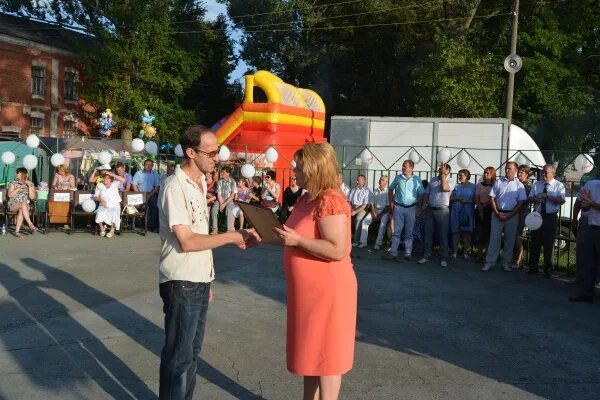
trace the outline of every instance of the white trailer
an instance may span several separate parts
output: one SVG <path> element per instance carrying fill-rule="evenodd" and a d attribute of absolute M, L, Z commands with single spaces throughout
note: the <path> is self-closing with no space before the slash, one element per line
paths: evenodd
<path fill-rule="evenodd" d="M 344 170 L 385 170 L 396 171 L 401 169 L 401 164 L 414 151 L 418 153 L 421 159 L 415 166 L 416 171 L 431 172 L 436 170 L 438 152 L 445 147 L 452 153 L 450 163 L 453 172 L 460 170 L 459 159 L 466 160 L 460 153 L 467 153 L 469 160 L 469 168 L 473 174 L 481 175 L 485 167 L 494 166 L 502 176 L 504 165 L 508 159 L 538 167 L 545 165 L 545 160 L 538 146 L 528 134 L 516 125 L 512 125 L 509 133 L 507 119 L 465 119 L 378 117 L 362 116 L 332 116 L 331 121 L 330 142 L 336 149 L 338 157 Z M 361 155 L 366 148 L 373 154 L 373 161 L 366 165 L 362 162 Z"/>

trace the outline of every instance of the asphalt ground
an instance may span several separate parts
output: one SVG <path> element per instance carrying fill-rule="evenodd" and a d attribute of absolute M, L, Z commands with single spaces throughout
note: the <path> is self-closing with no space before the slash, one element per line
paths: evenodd
<path fill-rule="evenodd" d="M 341 399 L 600 399 L 600 306 L 596 304 L 572 304 L 566 299 L 577 291 L 559 276 L 549 280 L 518 271 L 506 273 L 498 267 L 488 273 L 479 272 L 480 264 L 454 259 L 446 269 L 434 262 L 422 265 L 381 260 L 381 252 L 354 248 L 353 259 L 359 283 L 359 302 L 355 366 L 343 379 Z M 125 234 L 109 239 L 78 233 L 69 235 L 55 231 L 47 235 L 35 234 L 20 240 L 10 235 L 0 237 L 0 399 L 157 399 L 159 357 L 164 337 L 162 303 L 158 293 L 158 235 Z M 215 250 L 217 278 L 214 284 L 215 299 L 210 308 L 195 395 L 196 399 L 301 399 L 302 380 L 285 369 L 285 290 L 281 248 L 268 245 L 243 252 L 232 246 Z"/>

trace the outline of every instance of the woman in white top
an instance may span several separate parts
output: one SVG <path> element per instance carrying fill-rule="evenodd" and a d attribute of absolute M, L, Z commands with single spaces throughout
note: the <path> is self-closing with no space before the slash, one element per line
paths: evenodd
<path fill-rule="evenodd" d="M 270 170 L 265 173 L 264 179 L 264 186 L 263 191 L 261 195 L 261 205 L 265 207 L 270 208 L 275 214 L 279 209 L 279 199 L 281 192 L 280 185 L 276 181 L 276 174 L 274 170 Z"/>
<path fill-rule="evenodd" d="M 120 229 L 121 215 L 121 211 L 120 207 L 121 199 L 119 188 L 126 179 L 111 172 L 105 172 L 103 176 L 103 182 L 97 185 L 94 196 L 95 200 L 100 203 L 96 212 L 96 217 L 95 222 L 99 224 L 101 237 L 105 236 L 110 239 L 114 234 L 115 229 Z M 110 226 L 110 231 L 105 233 L 106 225 Z M 116 178 L 119 182 L 114 182 Z"/>

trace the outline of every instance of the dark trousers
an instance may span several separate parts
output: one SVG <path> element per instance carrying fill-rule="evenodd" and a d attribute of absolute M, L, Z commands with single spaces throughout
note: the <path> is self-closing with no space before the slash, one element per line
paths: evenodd
<path fill-rule="evenodd" d="M 531 246 L 529 262 L 530 267 L 534 270 L 538 270 L 541 248 L 543 245 L 544 249 L 544 271 L 549 272 L 553 271 L 554 251 L 554 246 L 557 229 L 557 214 L 544 214 L 542 225 L 539 229 L 532 231 L 531 238 Z"/>
<path fill-rule="evenodd" d="M 596 227 L 585 224 L 584 226 L 580 226 L 578 233 L 577 254 L 577 264 L 580 269 L 581 285 L 581 296 L 590 297 L 594 296 L 594 289 L 598 273 L 598 268 L 600 264 L 600 227 Z"/>
<path fill-rule="evenodd" d="M 165 343 L 161 353 L 159 396 L 160 400 L 191 400 L 195 386 L 197 365 L 200 355 L 205 328 L 209 297 L 210 283 L 203 283 L 183 281 L 169 281 L 159 285 L 160 295 L 163 301 L 163 310 L 165 314 Z"/>
<path fill-rule="evenodd" d="M 442 261 L 447 261 L 449 250 L 448 236 L 449 226 L 449 209 L 446 205 L 438 208 L 429 207 L 426 214 L 425 219 L 424 250 L 424 257 L 430 259 L 432 254 L 434 239 L 434 234 L 437 233 L 440 247 L 440 256 Z"/>
<path fill-rule="evenodd" d="M 158 192 L 147 199 L 148 213 L 148 228 L 151 232 L 159 229 L 159 225 L 158 206 L 157 201 L 158 203 Z"/>

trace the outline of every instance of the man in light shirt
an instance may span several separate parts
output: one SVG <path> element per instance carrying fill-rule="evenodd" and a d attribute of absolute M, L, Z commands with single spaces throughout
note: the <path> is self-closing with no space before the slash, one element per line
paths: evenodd
<path fill-rule="evenodd" d="M 500 251 L 502 239 L 502 233 L 504 232 L 503 267 L 505 271 L 511 271 L 511 262 L 519 221 L 519 209 L 527 198 L 524 186 L 516 176 L 518 168 L 518 164 L 511 161 L 506 163 L 505 172 L 505 177 L 496 180 L 490 192 L 490 204 L 492 209 L 490 241 L 485 263 L 481 270 L 488 271 L 495 265 Z"/>
<path fill-rule="evenodd" d="M 231 176 L 231 172 L 230 168 L 226 166 L 220 172 L 221 179 L 217 183 L 215 190 L 217 199 L 213 204 L 211 211 L 212 230 L 210 231 L 213 235 L 218 233 L 218 216 L 219 212 L 225 212 L 227 223 L 227 231 L 233 231 L 235 220 L 234 209 L 235 207 L 234 200 L 237 193 L 237 186 L 235 181 Z"/>
<path fill-rule="evenodd" d="M 379 186 L 373 190 L 373 202 L 370 213 L 371 220 L 379 222 L 378 232 L 374 248 L 376 250 L 381 249 L 384 235 L 386 233 L 389 220 L 389 211 L 388 180 L 388 176 L 381 176 L 379 180 Z M 367 237 L 369 225 L 367 225 L 364 219 L 362 228 L 361 239 L 363 234 Z"/>
<path fill-rule="evenodd" d="M 353 246 L 356 247 L 363 248 L 367 246 L 368 227 L 372 220 L 370 212 L 370 206 L 373 200 L 373 195 L 370 189 L 366 185 L 366 177 L 363 175 L 357 175 L 356 187 L 350 191 L 347 199 L 351 207 L 351 216 L 356 218 L 356 225 Z M 363 221 L 367 229 L 362 229 L 363 225 Z"/>
<path fill-rule="evenodd" d="M 440 246 L 440 255 L 441 259 L 440 264 L 443 267 L 447 267 L 447 262 L 449 250 L 448 248 L 449 208 L 451 193 L 455 186 L 454 182 L 450 177 L 451 166 L 446 163 L 442 163 L 438 171 L 438 176 L 431 179 L 424 196 L 423 205 L 427 204 L 427 212 L 425 222 L 424 249 L 424 257 L 418 261 L 419 265 L 429 262 L 432 256 L 434 232 L 437 232 Z"/>
<path fill-rule="evenodd" d="M 557 231 L 557 216 L 561 205 L 565 203 L 565 187 L 561 182 L 555 179 L 555 167 L 550 164 L 546 164 L 542 170 L 543 179 L 536 181 L 531 190 L 529 196 L 530 201 L 534 204 L 534 210 L 541 213 L 543 222 L 540 228 L 531 232 L 530 265 L 529 275 L 538 273 L 538 268 L 541 247 L 544 246 L 544 273 L 546 278 L 551 278 L 553 269 L 554 243 Z"/>
<path fill-rule="evenodd" d="M 424 192 L 422 181 L 418 176 L 413 175 L 414 163 L 412 160 L 405 160 L 402 165 L 402 174 L 396 176 L 394 180 L 390 185 L 388 190 L 389 202 L 390 206 L 389 213 L 394 222 L 394 232 L 392 238 L 390 253 L 383 256 L 384 259 L 398 259 L 398 248 L 400 244 L 402 232 L 404 231 L 404 259 L 411 260 L 414 227 L 417 214 L 421 212 L 421 207 L 419 203 L 419 198 Z"/>
<path fill-rule="evenodd" d="M 243 249 L 254 245 L 260 240 L 254 230 L 241 230 L 213 236 L 209 235 L 208 213 L 206 203 L 206 187 L 205 174 L 213 172 L 219 150 L 214 132 L 203 126 L 192 126 L 187 129 L 180 140 L 185 160 L 163 183 L 158 198 L 159 206 L 161 249 L 159 273 L 159 291 L 163 301 L 165 340 L 161 355 L 159 389 L 159 399 L 192 399 L 205 326 L 208 304 L 212 299 L 211 283 L 214 279 L 212 249 L 228 244 L 234 244 Z"/>
<path fill-rule="evenodd" d="M 155 232 L 159 229 L 159 223 L 157 203 L 157 197 L 160 187 L 160 178 L 157 172 L 153 170 L 154 163 L 152 159 L 145 159 L 142 170 L 136 172 L 132 180 L 132 187 L 134 191 L 146 192 L 146 202 L 148 209 L 148 230 Z"/>
<path fill-rule="evenodd" d="M 594 289 L 598 274 L 598 269 L 600 265 L 600 180 L 593 180 L 586 183 L 577 196 L 575 208 L 580 208 L 582 212 L 577 235 L 577 261 L 578 277 L 580 280 L 580 293 L 578 296 L 569 298 L 569 301 L 588 303 L 592 303 L 594 298 Z"/>

